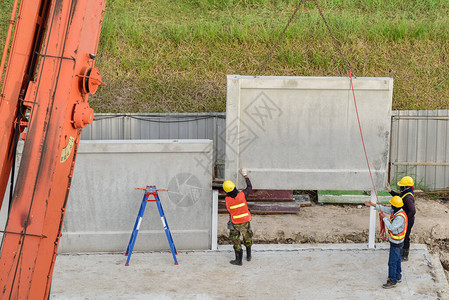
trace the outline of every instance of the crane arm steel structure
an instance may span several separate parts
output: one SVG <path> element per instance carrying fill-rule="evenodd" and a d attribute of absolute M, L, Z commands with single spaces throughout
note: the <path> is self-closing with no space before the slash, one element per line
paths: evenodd
<path fill-rule="evenodd" d="M 53 270 L 62 229 L 66 204 L 68 197 L 82 128 L 93 121 L 93 112 L 88 103 L 88 94 L 93 94 L 102 83 L 98 70 L 94 66 L 106 0 L 21 0 L 17 18 L 14 19 L 18 0 L 15 0 L 10 24 L 15 26 L 0 98 L 0 200 L 3 198 L 14 163 L 16 149 L 20 133 L 25 142 L 13 195 L 10 199 L 7 224 L 4 232 L 0 256 L 0 299 L 48 299 Z"/>

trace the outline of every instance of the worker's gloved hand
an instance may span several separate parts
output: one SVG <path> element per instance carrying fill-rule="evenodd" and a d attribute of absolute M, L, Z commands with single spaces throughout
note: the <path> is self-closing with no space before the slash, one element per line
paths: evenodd
<path fill-rule="evenodd" d="M 390 186 L 388 183 L 387 187 L 386 187 L 388 192 L 391 192 L 392 191 Z"/>
<path fill-rule="evenodd" d="M 244 176 L 245 176 L 249 175 L 247 174 L 247 170 L 242 168 L 241 170 L 240 168 L 240 173 Z"/>
<path fill-rule="evenodd" d="M 383 211 L 380 211 L 379 214 L 379 216 L 383 219 L 385 216 Z"/>

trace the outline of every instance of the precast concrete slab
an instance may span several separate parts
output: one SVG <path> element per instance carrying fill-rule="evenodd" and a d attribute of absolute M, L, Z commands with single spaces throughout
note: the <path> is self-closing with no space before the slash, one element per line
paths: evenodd
<path fill-rule="evenodd" d="M 429 254 L 425 245 L 412 245 L 408 262 L 403 263 L 403 281 L 392 289 L 384 289 L 380 286 L 387 280 L 388 244 L 377 244 L 375 249 L 368 249 L 367 244 L 337 244 L 315 245 L 253 245 L 253 261 L 243 260 L 243 266 L 235 266 L 228 263 L 234 255 L 231 245 L 220 246 L 218 251 L 181 251 L 178 256 L 179 265 L 174 265 L 170 252 L 134 253 L 130 266 L 125 267 L 125 256 L 116 254 L 74 255 L 58 255 L 54 272 L 50 299 L 231 299 L 410 299 L 447 299 L 449 294 L 448 283 L 441 265 L 438 259 Z"/>
<path fill-rule="evenodd" d="M 102 252 L 121 252 L 126 250 L 142 203 L 144 192 L 134 188 L 144 188 L 149 185 L 168 190 L 158 192 L 168 225 L 171 231 L 177 250 L 202 250 L 211 249 L 212 239 L 212 170 L 213 141 L 208 140 L 105 140 L 103 141 L 81 141 L 78 152 L 76 165 L 67 207 L 59 253 Z M 159 212 L 156 203 L 148 202 L 143 218 L 139 225 L 139 233 L 134 247 L 134 251 L 149 251 L 168 250 L 169 246 Z"/>
<path fill-rule="evenodd" d="M 159 195 L 177 250 L 194 250 L 211 249 L 213 238 L 212 226 L 213 218 L 212 208 L 213 140 L 103 140 L 81 141 L 77 154 L 77 159 L 66 211 L 62 237 L 58 252 L 63 253 L 98 252 L 121 252 L 126 250 L 143 196 L 143 191 L 134 189 L 138 187 L 143 188 L 147 185 L 154 185 L 158 188 L 168 189 L 168 192 L 160 192 Z M 155 203 L 148 203 L 134 249 L 139 251 L 166 250 L 169 246 L 160 217 Z M 0 213 L 0 230 L 4 230 L 7 218 L 9 199 L 9 184 Z M 19 141 L 17 152 L 16 175 L 20 164 L 24 143 Z"/>
<path fill-rule="evenodd" d="M 357 112 L 359 116 L 375 185 L 379 188 L 385 187 L 387 181 L 393 85 L 393 78 L 355 78 L 351 81 L 348 77 L 261 77 L 229 75 L 227 79 L 226 136 L 226 161 L 225 178 L 237 181 L 239 187 L 244 186 L 244 180 L 238 173 L 239 168 L 247 168 L 254 189 L 349 190 L 371 190 L 372 186 L 361 141 Z M 357 110 L 354 104 L 353 94 L 357 101 Z"/>

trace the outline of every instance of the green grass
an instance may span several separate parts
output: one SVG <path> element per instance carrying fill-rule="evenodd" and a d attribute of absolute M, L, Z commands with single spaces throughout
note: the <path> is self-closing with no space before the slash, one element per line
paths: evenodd
<path fill-rule="evenodd" d="M 107 85 L 89 100 L 96 112 L 204 112 L 225 111 L 227 74 L 255 75 L 266 58 L 299 1 L 280 0 L 108 0 L 100 42 L 97 64 Z M 449 0 L 318 0 L 319 4 L 355 74 L 360 77 L 394 77 L 393 109 L 444 109 L 449 107 Z M 306 1 L 289 27 L 262 75 L 293 76 L 347 76 L 347 71 L 313 2 Z M 13 0 L 4 0 L 0 5 L 0 40 L 3 41 Z"/>

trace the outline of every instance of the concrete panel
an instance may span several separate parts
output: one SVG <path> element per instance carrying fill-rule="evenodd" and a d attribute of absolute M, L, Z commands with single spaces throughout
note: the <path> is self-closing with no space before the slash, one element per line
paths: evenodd
<path fill-rule="evenodd" d="M 0 230 L 5 230 L 7 221 L 8 220 L 8 216 L 10 197 L 10 185 L 11 177 L 9 177 L 7 186 L 3 199 L 3 201 L 0 212 Z M 17 180 L 17 176 L 22 156 L 23 149 L 24 143 L 22 140 L 19 140 L 17 148 L 16 155 L 15 172 L 14 185 Z M 0 233 L 0 239 L 3 239 L 3 233 Z"/>
<path fill-rule="evenodd" d="M 0 214 L 0 230 L 3 231 L 4 231 L 6 227 L 6 223 L 8 214 L 9 198 L 9 188 L 8 188 L 5 194 L 3 202 L 1 207 Z M 2 239 L 3 237 L 3 233 L 0 232 L 0 238 Z"/>
<path fill-rule="evenodd" d="M 238 187 L 245 185 L 238 173 L 239 168 L 249 169 L 254 189 L 323 189 L 346 190 L 371 190 L 372 186 L 363 150 L 349 78 L 289 77 L 249 77 L 230 75 L 227 79 L 226 156 L 226 179 L 238 181 Z M 390 123 L 393 83 L 392 78 L 359 78 L 353 80 L 356 99 L 368 156 L 376 188 L 383 188 L 386 184 L 390 137 Z"/>
<path fill-rule="evenodd" d="M 72 185 L 68 203 L 59 253 L 78 252 L 125 252 L 130 238 L 143 197 L 143 192 L 134 188 L 154 185 L 158 188 L 167 188 L 169 192 L 158 192 L 177 249 L 210 249 L 212 230 L 212 140 L 131 140 L 129 141 L 82 141 L 79 147 Z M 158 211 L 155 203 L 148 202 L 134 249 L 134 251 L 167 250 L 169 247 Z M 202 164 L 198 165 L 198 160 L 202 160 Z"/>

